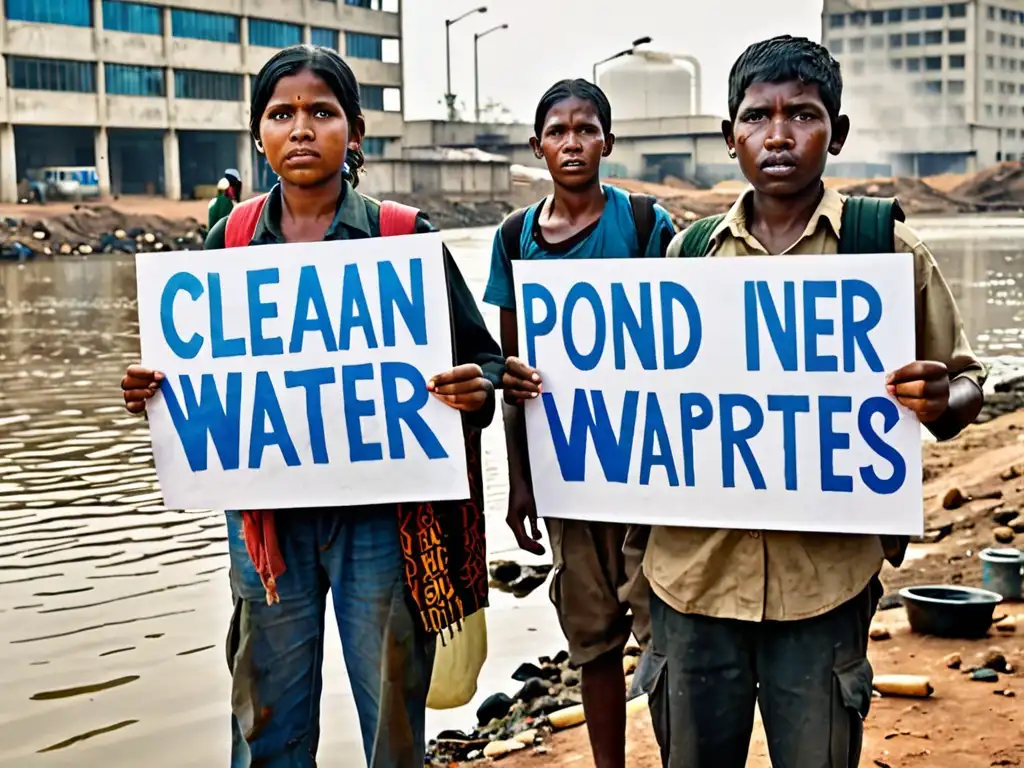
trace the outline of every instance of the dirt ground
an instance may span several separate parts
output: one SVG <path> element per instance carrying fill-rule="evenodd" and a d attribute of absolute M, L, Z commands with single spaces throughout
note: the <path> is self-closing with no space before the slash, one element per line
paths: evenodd
<path fill-rule="evenodd" d="M 175 201 L 160 197 L 138 196 L 122 196 L 115 200 L 106 200 L 102 202 L 127 213 L 141 215 L 157 215 L 172 219 L 194 218 L 205 223 L 208 200 L 189 200 Z M 72 212 L 75 208 L 75 202 L 53 201 L 43 206 L 0 203 L 0 217 L 25 218 L 38 219 Z"/>
<path fill-rule="evenodd" d="M 868 720 L 861 765 L 883 768 L 981 768 L 1024 765 L 1024 603 L 1005 603 L 996 609 L 997 623 L 986 639 L 976 641 L 952 640 L 921 636 L 911 632 L 903 608 L 878 611 L 874 626 L 887 629 L 891 638 L 871 643 L 869 654 L 876 673 L 927 675 L 935 692 L 929 699 L 875 697 Z M 1018 412 L 972 428 L 954 442 L 926 446 L 924 453 L 926 528 L 947 532 L 940 542 L 913 544 L 907 563 L 897 572 L 887 566 L 882 576 L 889 594 L 907 584 L 947 583 L 982 584 L 976 552 L 994 544 L 995 517 L 1005 520 L 1024 503 L 1024 415 Z M 501 761 L 507 768 L 542 766 L 593 768 L 585 725 L 549 737 L 543 756 L 524 750 Z M 631 768 L 658 768 L 661 763 L 646 710 L 629 721 L 627 765 Z M 992 648 L 998 648 L 1016 670 L 1013 674 L 1000 674 L 996 683 L 976 682 L 963 672 L 947 668 L 944 659 L 951 653 L 960 653 L 966 669 Z M 747 768 L 771 768 L 763 736 L 758 725 L 751 747 Z M 952 488 L 958 489 L 965 501 L 954 509 L 944 509 L 942 502 Z M 999 542 L 1000 546 L 1024 547 L 1024 527 L 1013 543 Z M 999 625 L 1018 627 L 1014 632 L 999 631 Z"/>

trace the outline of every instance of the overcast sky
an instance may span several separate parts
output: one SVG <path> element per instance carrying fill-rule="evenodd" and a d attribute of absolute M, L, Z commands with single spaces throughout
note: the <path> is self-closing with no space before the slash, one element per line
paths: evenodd
<path fill-rule="evenodd" d="M 750 42 L 785 33 L 820 39 L 821 0 L 735 0 L 727 5 L 706 0 L 470 0 L 403 0 L 405 107 L 406 119 L 443 118 L 445 83 L 445 20 L 486 3 L 489 12 L 471 16 L 451 27 L 453 89 L 471 116 L 473 107 L 473 34 L 506 22 L 511 28 L 493 33 L 480 41 L 480 84 L 482 104 L 492 99 L 505 105 L 519 118 L 531 121 L 538 99 L 552 83 L 565 77 L 590 77 L 593 63 L 629 46 L 633 39 L 650 34 L 653 49 L 696 56 L 703 67 L 703 112 L 724 115 L 728 72 L 734 60 Z"/>

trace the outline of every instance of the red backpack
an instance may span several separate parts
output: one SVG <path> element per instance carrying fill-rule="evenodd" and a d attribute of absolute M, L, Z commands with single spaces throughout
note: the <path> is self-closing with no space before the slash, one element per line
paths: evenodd
<path fill-rule="evenodd" d="M 429 634 L 460 627 L 463 619 L 488 605 L 488 587 L 480 435 L 480 431 L 464 426 L 469 474 L 470 498 L 463 500 L 397 504 L 397 514 L 405 564 L 404 576 L 414 602 L 421 625 Z M 279 548 L 274 511 L 242 511 L 243 534 L 248 553 L 263 582 L 268 605 L 280 601 L 275 582 L 287 568 Z M 266 201 L 266 194 L 237 205 L 227 219 L 224 247 L 247 247 L 251 241 Z M 418 209 L 391 201 L 380 203 L 380 236 L 397 236 L 415 233 Z M 441 568 L 427 567 L 428 563 L 441 564 Z"/>
<path fill-rule="evenodd" d="M 225 248 L 244 247 L 250 244 L 268 196 L 264 194 L 245 201 L 237 205 L 228 217 L 225 232 Z M 391 201 L 383 201 L 380 206 L 380 232 L 383 237 L 416 234 L 416 219 L 419 213 L 417 209 Z"/>

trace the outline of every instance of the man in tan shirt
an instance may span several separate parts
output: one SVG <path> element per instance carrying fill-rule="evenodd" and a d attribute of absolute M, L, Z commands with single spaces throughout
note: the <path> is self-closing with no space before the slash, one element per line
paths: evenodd
<path fill-rule="evenodd" d="M 859 762 L 863 720 L 871 699 L 872 671 L 866 657 L 867 633 L 881 590 L 877 576 L 886 555 L 898 562 L 903 552 L 876 536 L 656 527 L 651 532 L 643 567 L 654 593 L 651 600 L 653 665 L 645 682 L 666 766 L 673 768 L 744 768 L 757 699 L 762 713 L 773 765 L 777 768 L 853 768 Z M 727 144 L 751 186 L 711 233 L 706 255 L 717 257 L 780 254 L 837 254 L 840 250 L 844 197 L 823 187 L 821 177 L 829 153 L 838 155 L 849 132 L 849 119 L 840 114 L 842 83 L 838 63 L 817 43 L 785 36 L 750 46 L 730 73 L 730 119 L 722 125 Z M 981 406 L 984 369 L 971 352 L 955 302 L 927 246 L 903 222 L 896 206 L 893 249 L 915 255 L 917 360 L 890 375 L 887 389 L 940 439 L 949 439 L 974 420 Z M 684 231 L 670 245 L 667 256 L 682 256 Z"/>

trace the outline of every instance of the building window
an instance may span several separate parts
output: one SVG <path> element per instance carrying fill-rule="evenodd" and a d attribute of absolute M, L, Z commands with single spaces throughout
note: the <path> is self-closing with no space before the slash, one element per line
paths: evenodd
<path fill-rule="evenodd" d="M 995 32 L 992 30 L 988 30 L 986 33 L 986 43 L 994 44 L 996 40 Z"/>
<path fill-rule="evenodd" d="M 955 122 L 964 122 L 966 119 L 966 108 L 962 105 L 954 105 L 949 107 L 949 112 L 951 119 Z"/>
<path fill-rule="evenodd" d="M 338 31 L 324 28 L 311 28 L 311 40 L 312 44 L 337 50 L 339 37 Z"/>
<path fill-rule="evenodd" d="M 926 6 L 924 10 L 925 18 L 931 20 L 943 19 L 944 13 L 944 7 L 940 5 L 933 5 L 931 6 Z"/>
<path fill-rule="evenodd" d="M 913 8 L 908 8 L 906 11 L 906 19 L 909 21 L 914 21 L 922 19 L 922 9 L 918 7 Z"/>
<path fill-rule="evenodd" d="M 11 57 L 8 61 L 8 73 L 10 88 L 20 89 L 91 93 L 95 92 L 95 74 L 94 63 L 88 62 Z"/>
<path fill-rule="evenodd" d="M 865 49 L 865 43 L 864 38 L 860 37 L 856 38 L 852 38 L 849 40 L 851 53 L 863 53 Z"/>
<path fill-rule="evenodd" d="M 885 22 L 885 15 L 884 11 L 872 11 L 870 14 L 870 23 L 873 25 L 883 25 Z"/>
<path fill-rule="evenodd" d="M 920 33 L 913 32 L 911 33 L 907 33 L 906 38 L 906 44 L 909 46 L 919 46 L 921 43 L 921 37 Z"/>
<path fill-rule="evenodd" d="M 987 6 L 987 18 L 990 20 L 996 20 L 996 10 L 994 6 Z"/>
<path fill-rule="evenodd" d="M 359 88 L 360 92 L 360 100 L 362 108 L 382 111 L 384 108 L 384 90 L 383 86 L 369 85 L 360 84 Z"/>
<path fill-rule="evenodd" d="M 162 18 L 162 12 L 160 7 L 116 0 L 103 0 L 102 6 L 103 14 L 103 28 L 109 30 L 141 34 L 162 35 L 163 31 Z"/>
<path fill-rule="evenodd" d="M 174 8 L 172 12 L 172 35 L 176 37 L 226 43 L 240 43 L 240 21 L 238 17 L 222 14 L 199 11 L 194 11 Z"/>
<path fill-rule="evenodd" d="M 947 93 L 951 95 L 963 95 L 965 92 L 965 83 L 961 80 L 952 80 L 947 82 Z"/>
<path fill-rule="evenodd" d="M 383 38 L 375 35 L 352 32 L 346 32 L 346 55 L 350 57 L 379 60 L 383 59 Z"/>
<path fill-rule="evenodd" d="M 995 60 L 994 56 L 990 55 L 986 57 L 985 63 L 986 65 L 986 69 L 992 70 L 995 66 Z"/>
<path fill-rule="evenodd" d="M 401 112 L 401 93 L 400 88 L 359 84 L 361 106 L 365 109 L 394 112 Z"/>
<path fill-rule="evenodd" d="M 164 70 L 162 68 L 106 63 L 104 67 L 105 81 L 105 89 L 108 94 L 140 96 L 162 97 L 166 95 Z"/>
<path fill-rule="evenodd" d="M 901 59 L 893 59 L 889 61 L 890 67 L 893 71 L 902 71 L 903 69 L 904 61 Z"/>
<path fill-rule="evenodd" d="M 365 156 L 372 156 L 379 157 L 385 154 L 388 146 L 394 141 L 390 138 L 374 137 L 365 137 L 362 142 L 362 149 Z"/>
<path fill-rule="evenodd" d="M 90 0 L 6 0 L 6 17 L 11 20 L 85 27 L 92 27 L 92 5 Z"/>
<path fill-rule="evenodd" d="M 176 98 L 225 101 L 240 101 L 242 97 L 242 86 L 243 80 L 241 76 L 232 74 L 189 70 L 175 70 L 175 94 Z"/>
<path fill-rule="evenodd" d="M 850 21 L 851 25 L 859 27 L 864 26 L 866 19 L 866 13 L 862 11 L 857 11 L 850 14 Z"/>
<path fill-rule="evenodd" d="M 274 48 L 283 48 L 300 44 L 302 40 L 302 30 L 301 26 L 284 22 L 250 18 L 248 23 L 249 39 L 251 45 Z"/>
<path fill-rule="evenodd" d="M 364 8 L 374 10 L 381 10 L 381 4 L 380 0 L 345 0 L 346 5 Z"/>
<path fill-rule="evenodd" d="M 837 39 L 830 42 L 829 47 L 831 51 L 835 54 L 842 54 L 844 51 L 844 39 Z"/>
<path fill-rule="evenodd" d="M 988 118 L 993 118 L 994 112 L 993 105 L 989 104 L 985 104 L 985 116 Z"/>
<path fill-rule="evenodd" d="M 885 48 L 886 39 L 884 35 L 872 35 L 869 42 L 870 48 L 873 50 L 880 50 Z"/>
<path fill-rule="evenodd" d="M 966 29 L 950 29 L 948 32 L 948 39 L 949 43 L 966 43 Z"/>
<path fill-rule="evenodd" d="M 984 93 L 989 94 L 994 93 L 994 89 L 995 83 L 991 80 L 986 80 L 984 83 Z"/>
<path fill-rule="evenodd" d="M 931 81 L 925 81 L 923 85 L 923 92 L 929 94 L 942 94 L 942 81 L 933 80 Z"/>
<path fill-rule="evenodd" d="M 949 55 L 949 69 L 965 69 L 965 55 Z"/>
<path fill-rule="evenodd" d="M 841 28 L 845 26 L 845 16 L 842 14 L 831 14 L 829 17 L 829 27 L 834 29 L 837 28 Z"/>
<path fill-rule="evenodd" d="M 889 37 L 889 44 L 891 48 L 901 48 L 903 44 L 903 34 L 891 34 Z"/>
<path fill-rule="evenodd" d="M 929 30 L 924 33 L 924 40 L 925 44 L 929 45 L 942 44 L 942 30 Z"/>
<path fill-rule="evenodd" d="M 889 23 L 897 23 L 902 22 L 903 18 L 903 13 L 902 9 L 892 9 L 887 12 L 887 18 Z"/>
<path fill-rule="evenodd" d="M 949 16 L 952 18 L 965 18 L 967 14 L 967 7 L 966 3 L 955 3 L 949 5 Z"/>
<path fill-rule="evenodd" d="M 942 58 L 937 56 L 933 57 L 927 57 L 924 60 L 926 71 L 938 71 L 942 69 Z"/>
<path fill-rule="evenodd" d="M 906 67 L 907 71 L 914 72 L 919 72 L 921 69 L 921 60 L 916 58 L 911 59 L 906 59 Z"/>

